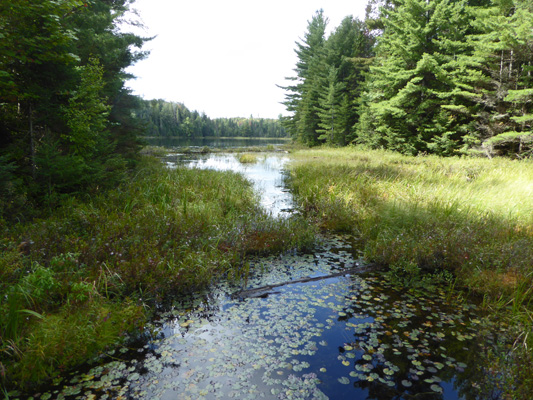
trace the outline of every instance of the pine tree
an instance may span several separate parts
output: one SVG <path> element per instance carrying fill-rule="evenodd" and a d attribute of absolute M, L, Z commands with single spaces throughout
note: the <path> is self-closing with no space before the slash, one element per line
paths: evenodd
<path fill-rule="evenodd" d="M 461 72 L 465 62 L 460 58 L 471 50 L 464 41 L 464 37 L 468 34 L 472 17 L 468 9 L 467 1 L 435 0 L 404 0 L 384 12 L 383 22 L 384 33 L 378 40 L 378 57 L 371 69 L 365 95 L 364 115 L 358 127 L 358 141 L 376 147 L 384 147 L 410 154 L 417 154 L 421 152 L 434 152 L 440 154 L 453 154 L 464 146 L 463 137 L 471 124 L 471 117 L 462 113 L 472 102 L 473 93 L 468 87 L 468 77 Z"/>
<path fill-rule="evenodd" d="M 325 80 L 317 109 L 320 120 L 317 131 L 320 135 L 316 140 L 326 142 L 330 144 L 343 145 L 345 136 L 342 123 L 341 114 L 341 106 L 343 98 L 342 90 L 344 86 L 343 83 L 338 81 L 337 75 L 337 71 L 334 66 L 329 66 L 329 73 Z"/>
<path fill-rule="evenodd" d="M 336 92 L 336 99 L 337 107 L 335 120 L 338 125 L 338 133 L 333 144 L 344 145 L 352 140 L 353 128 L 359 119 L 358 104 L 365 78 L 364 76 L 372 59 L 375 40 L 364 23 L 350 16 L 344 18 L 340 25 L 328 38 L 326 43 L 327 57 L 327 64 L 336 71 L 334 86 L 329 76 L 330 81 L 325 81 L 323 91 L 327 92 L 332 84 Z"/>
<path fill-rule="evenodd" d="M 42 0 L 30 1 L 14 0 L 0 2 L 0 160 L 0 174 L 6 169 L 14 182 L 24 182 L 17 186 L 26 193 L 20 194 L 41 201 L 44 195 L 51 199 L 54 190 L 65 193 L 99 188 L 104 183 L 113 184 L 112 175 L 119 176 L 119 171 L 125 168 L 124 160 L 136 158 L 138 125 L 132 120 L 131 113 L 135 100 L 124 87 L 127 76 L 124 69 L 145 55 L 136 49 L 146 40 L 135 35 L 121 33 L 118 28 L 131 2 L 127 0 L 94 0 L 87 2 L 80 0 L 66 0 L 62 1 Z"/>
<path fill-rule="evenodd" d="M 489 9 L 476 9 L 476 25 L 482 33 L 472 36 L 471 40 L 476 49 L 475 56 L 479 62 L 477 70 L 484 78 L 479 103 L 484 107 L 477 120 L 478 132 L 477 138 L 482 145 L 484 152 L 490 156 L 497 154 L 508 155 L 524 155 L 531 154 L 533 150 L 533 66 L 531 65 L 533 57 L 533 33 L 530 28 L 533 24 L 533 6 L 530 2 L 522 0 L 499 0 Z"/>
<path fill-rule="evenodd" d="M 325 53 L 324 49 L 325 39 L 325 30 L 328 22 L 323 14 L 323 10 L 318 10 L 309 23 L 302 43 L 296 42 L 297 47 L 295 51 L 298 57 L 298 61 L 295 69 L 296 77 L 286 78 L 294 84 L 282 88 L 288 91 L 284 104 L 292 115 L 284 119 L 284 126 L 293 138 L 307 145 L 318 145 L 318 134 L 320 119 L 317 111 L 320 100 L 320 82 L 325 72 Z"/>

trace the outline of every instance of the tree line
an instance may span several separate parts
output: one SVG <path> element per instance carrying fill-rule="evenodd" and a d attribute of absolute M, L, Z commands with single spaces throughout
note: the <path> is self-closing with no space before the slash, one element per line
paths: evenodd
<path fill-rule="evenodd" d="M 184 104 L 159 100 L 140 100 L 133 114 L 145 124 L 145 131 L 148 136 L 163 137 L 268 137 L 275 138 L 287 136 L 286 130 L 282 126 L 279 119 L 247 118 L 221 118 L 211 119 L 206 114 L 195 111 L 190 111 Z"/>
<path fill-rule="evenodd" d="M 505 155 L 523 157 L 533 153 L 533 65 L 533 3 L 526 0 L 370 0 L 364 22 L 349 16 L 326 38 L 327 17 L 319 10 L 309 22 L 304 36 L 295 48 L 298 58 L 294 77 L 287 78 L 285 106 L 290 115 L 284 118 L 283 124 L 294 139 L 311 146 L 323 143 L 332 145 L 361 144 L 374 148 L 387 148 L 407 154 L 433 153 L 445 156 L 463 154 Z"/>
<path fill-rule="evenodd" d="M 49 199 L 56 195 L 100 188 L 106 184 L 110 185 L 128 168 L 134 165 L 140 145 L 138 124 L 132 114 L 136 100 L 125 87 L 125 81 L 130 78 L 124 69 L 147 55 L 140 49 L 147 39 L 131 33 L 124 33 L 123 27 L 135 23 L 128 0 L 35 0 L 30 2 L 23 0 L 0 1 L 0 211 L 25 204 L 28 199 Z"/>

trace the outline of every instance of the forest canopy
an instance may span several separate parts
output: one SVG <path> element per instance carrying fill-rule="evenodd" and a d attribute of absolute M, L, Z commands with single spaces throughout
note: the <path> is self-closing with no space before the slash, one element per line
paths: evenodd
<path fill-rule="evenodd" d="M 148 39 L 124 31 L 121 27 L 136 23 L 131 12 L 129 0 L 37 0 L 33 1 L 14 0 L 0 2 L 0 193 L 0 211 L 24 206 L 29 199 L 48 202 L 63 194 L 89 190 L 97 190 L 104 185 L 112 185 L 126 169 L 135 164 L 140 144 L 138 137 L 141 132 L 130 111 L 137 101 L 125 87 L 125 81 L 131 77 L 124 70 L 146 55 L 140 48 Z"/>
<path fill-rule="evenodd" d="M 469 155 L 530 157 L 533 151 L 533 30 L 533 3 L 527 0 L 369 0 L 365 21 L 348 16 L 327 36 L 328 20 L 321 9 L 313 15 L 301 40 L 296 43 L 297 62 L 292 76 L 287 78 L 285 104 L 288 115 L 279 119 L 243 118 L 210 118 L 181 104 L 159 100 L 144 100 L 131 94 L 124 84 L 131 77 L 125 70 L 148 54 L 141 49 L 148 39 L 125 31 L 124 26 L 138 25 L 130 0 L 39 0 L 33 1 L 14 0 L 0 2 L 0 215 L 27 205 L 50 205 L 64 195 L 92 192 L 113 184 L 137 163 L 142 136 L 219 137 L 290 137 L 308 146 L 324 144 L 335 146 L 354 144 L 389 149 L 406 154 Z"/>

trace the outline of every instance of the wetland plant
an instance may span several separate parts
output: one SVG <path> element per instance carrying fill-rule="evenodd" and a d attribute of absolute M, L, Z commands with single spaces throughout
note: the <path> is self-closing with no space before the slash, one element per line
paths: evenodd
<path fill-rule="evenodd" d="M 502 355 L 494 357 L 510 364 L 501 370 L 511 371 L 513 384 L 506 387 L 511 397 L 533 392 L 533 337 L 530 333 L 533 326 L 531 307 L 533 278 L 533 205 L 532 199 L 533 175 L 532 160 L 491 159 L 425 156 L 412 157 L 386 151 L 352 148 L 338 149 L 326 148 L 293 152 L 288 181 L 301 211 L 321 227 L 351 233 L 356 236 L 357 249 L 365 260 L 391 268 L 389 273 L 405 284 L 420 283 L 418 276 L 445 272 L 452 276 L 454 289 L 463 288 L 474 296 L 485 298 L 486 309 L 497 310 L 491 314 L 491 318 L 503 320 L 508 327 L 508 333 L 516 337 L 513 356 Z"/>
<path fill-rule="evenodd" d="M 301 218 L 295 217 L 277 221 L 262 210 L 250 183 L 237 173 L 179 168 L 169 171 L 158 160 L 144 157 L 128 182 L 108 192 L 93 195 L 90 199 L 70 198 L 44 218 L 36 218 L 27 222 L 5 226 L 0 244 L 0 362 L 2 387 L 27 387 L 57 376 L 62 371 L 84 362 L 100 352 L 137 334 L 156 305 L 162 305 L 170 294 L 190 293 L 206 286 L 225 275 L 246 276 L 246 259 L 250 254 L 279 252 L 309 246 L 314 239 L 314 230 Z"/>

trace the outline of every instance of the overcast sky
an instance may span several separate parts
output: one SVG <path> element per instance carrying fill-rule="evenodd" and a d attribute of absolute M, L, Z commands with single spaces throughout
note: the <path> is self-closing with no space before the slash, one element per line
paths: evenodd
<path fill-rule="evenodd" d="M 367 0 L 189 0 L 136 0 L 133 7 L 137 9 L 147 29 L 143 34 L 158 37 L 146 45 L 145 49 L 151 51 L 149 57 L 129 69 L 137 78 L 128 82 L 128 86 L 137 94 L 147 99 L 157 98 L 184 103 L 189 109 L 204 112 L 211 118 L 224 117 L 248 117 L 277 118 L 279 114 L 285 114 L 284 105 L 278 104 L 284 100 L 284 92 L 275 85 L 286 85 L 285 77 L 292 76 L 296 60 L 294 50 L 296 41 L 303 36 L 307 28 L 307 23 L 318 9 L 323 8 L 325 16 L 329 19 L 328 32 L 337 27 L 345 16 L 351 15 L 363 19 Z"/>

